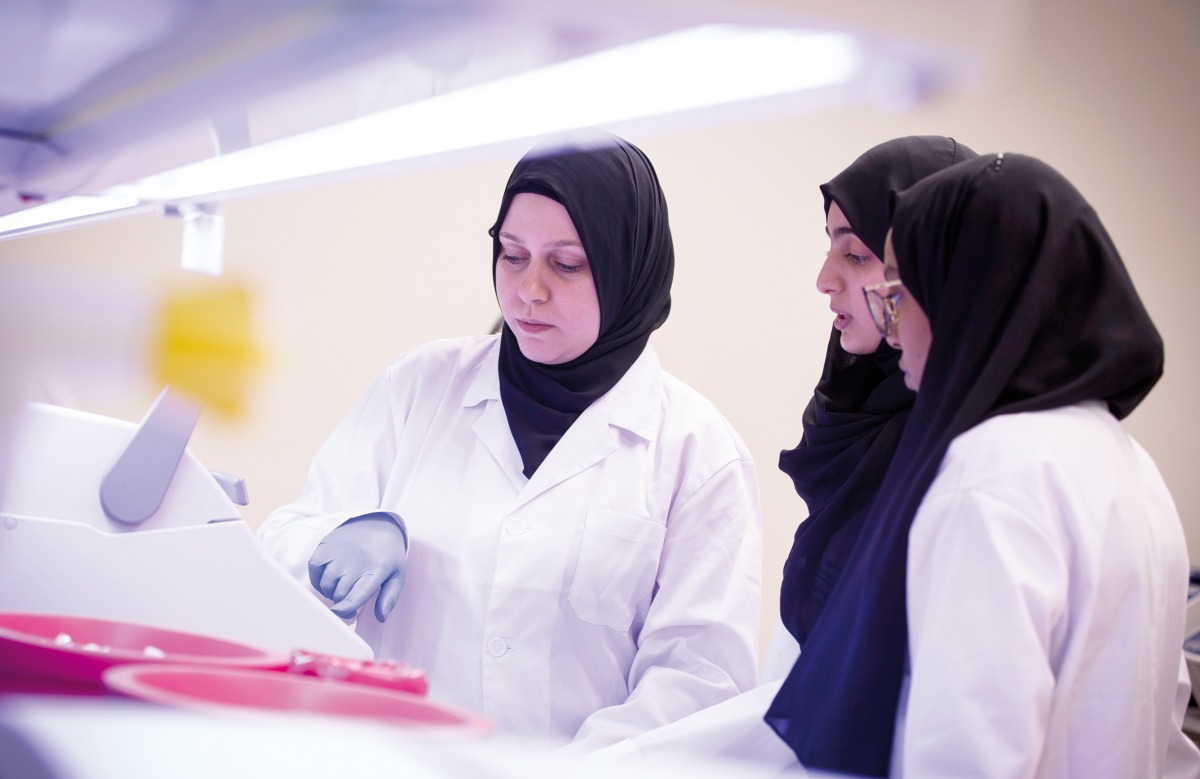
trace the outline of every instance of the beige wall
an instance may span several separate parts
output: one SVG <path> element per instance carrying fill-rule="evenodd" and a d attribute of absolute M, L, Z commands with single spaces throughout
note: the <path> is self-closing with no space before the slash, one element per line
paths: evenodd
<path fill-rule="evenodd" d="M 1038 156 L 1060 169 L 1092 202 L 1118 245 L 1167 345 L 1166 376 L 1127 423 L 1157 460 L 1180 508 L 1193 560 L 1200 561 L 1200 481 L 1194 474 L 1200 415 L 1186 388 L 1200 386 L 1195 338 L 1200 302 L 1196 289 L 1200 116 L 1200 6 L 1190 0 L 1123 2 L 1040 1 L 1020 25 L 988 82 L 972 93 L 940 97 L 913 111 L 896 114 L 864 106 L 684 132 L 629 134 L 654 160 L 668 195 L 678 255 L 673 315 L 654 339 L 665 367 L 712 398 L 743 434 L 759 465 L 767 543 L 764 570 L 765 623 L 776 611 L 779 570 L 804 507 L 775 465 L 779 450 L 798 442 L 801 412 L 819 372 L 831 315 L 812 284 L 825 247 L 819 185 L 876 142 L 904 134 L 950 134 L 979 151 L 1017 151 Z M 246 477 L 252 500 L 245 517 L 257 525 L 274 506 L 296 496 L 313 450 L 393 354 L 433 337 L 487 331 L 497 315 L 489 274 L 489 226 L 513 157 L 385 178 L 331 184 L 228 204 L 227 273 L 255 292 L 257 328 L 269 360 L 250 390 L 247 413 L 231 419 L 205 413 L 191 447 L 207 466 Z M 198 285 L 204 280 L 178 270 L 179 225 L 166 219 L 141 218 L 0 244 L 0 261 L 96 271 L 155 290 Z M 123 384 L 98 375 L 70 387 L 82 408 L 131 419 L 139 418 L 158 390 L 148 378 L 132 377 Z"/>

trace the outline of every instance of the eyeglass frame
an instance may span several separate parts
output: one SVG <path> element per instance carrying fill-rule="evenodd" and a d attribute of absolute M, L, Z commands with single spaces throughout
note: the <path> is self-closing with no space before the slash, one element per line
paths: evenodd
<path fill-rule="evenodd" d="M 899 279 L 892 280 L 866 286 L 862 289 L 871 319 L 882 337 L 889 337 L 894 333 L 899 321 L 899 314 L 898 303 L 900 299 L 900 292 L 895 292 L 885 295 L 878 291 L 885 289 L 892 289 L 904 283 Z M 883 322 L 879 321 L 871 299 L 872 294 L 881 301 L 885 318 Z"/>

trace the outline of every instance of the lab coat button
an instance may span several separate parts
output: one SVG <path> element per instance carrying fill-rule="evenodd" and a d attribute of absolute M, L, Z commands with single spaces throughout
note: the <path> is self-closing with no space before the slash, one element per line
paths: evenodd
<path fill-rule="evenodd" d="M 500 657 L 507 653 L 509 647 L 506 641 L 501 638 L 493 638 L 488 642 L 487 649 L 488 653 L 494 657 Z"/>
<path fill-rule="evenodd" d="M 511 519 L 507 523 L 506 528 L 508 535 L 516 536 L 524 534 L 528 528 L 528 523 L 522 518 L 516 517 Z"/>

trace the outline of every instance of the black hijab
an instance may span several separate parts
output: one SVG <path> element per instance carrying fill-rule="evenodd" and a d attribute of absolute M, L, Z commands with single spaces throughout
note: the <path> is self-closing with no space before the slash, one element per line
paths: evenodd
<path fill-rule="evenodd" d="M 784 626 L 803 645 L 847 561 L 898 441 L 915 395 L 905 387 L 898 365 L 899 353 L 883 342 L 872 355 L 859 356 L 848 353 L 840 346 L 840 331 L 832 329 L 822 376 L 803 415 L 803 436 L 797 448 L 781 451 L 778 467 L 789 476 L 810 510 L 808 518 L 800 524 L 784 568 L 779 609 Z M 913 136 L 889 140 L 870 149 L 822 187 L 827 215 L 831 203 L 837 202 L 855 233 L 882 262 L 891 197 L 928 175 L 978 155 L 952 139 L 938 136 Z M 772 709 L 775 717 L 783 714 L 797 704 L 784 688 Z"/>
<path fill-rule="evenodd" d="M 806 704 L 785 721 L 771 722 L 808 767 L 883 777 L 888 771 L 907 646 L 905 586 L 908 530 L 952 439 L 983 421 L 1001 414 L 1048 409 L 1102 399 L 1119 419 L 1127 415 L 1150 390 L 1162 373 L 1163 343 L 1136 293 L 1120 257 L 1093 210 L 1069 182 L 1042 162 L 1020 155 L 995 155 L 962 163 L 924 180 L 896 197 L 893 243 L 905 289 L 923 308 L 931 323 L 932 341 L 916 402 L 854 558 L 822 619 L 787 681 Z"/>
<path fill-rule="evenodd" d="M 600 327 L 597 341 L 579 357 L 556 366 L 527 360 L 507 324 L 502 328 L 499 361 L 500 391 L 509 426 L 522 458 L 525 476 L 531 477 L 567 429 L 590 404 L 614 386 L 641 354 L 651 334 L 668 318 L 674 258 L 665 198 L 651 162 L 639 148 L 615 136 L 606 134 L 580 139 L 551 138 L 539 144 L 518 162 L 505 189 L 499 214 L 490 232 L 493 238 L 493 276 L 501 250 L 498 234 L 515 194 L 530 192 L 550 197 L 563 205 L 579 235 L 592 272 L 600 308 Z"/>

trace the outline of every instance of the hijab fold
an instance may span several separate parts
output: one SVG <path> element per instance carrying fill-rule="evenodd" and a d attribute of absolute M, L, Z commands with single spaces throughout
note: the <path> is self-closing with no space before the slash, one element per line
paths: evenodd
<path fill-rule="evenodd" d="M 784 718 L 767 718 L 807 767 L 872 776 L 887 775 L 908 643 L 905 591 L 908 530 L 952 440 L 982 421 L 1003 414 L 1051 409 L 1091 400 L 1104 400 L 1119 419 L 1131 412 L 1162 375 L 1163 343 L 1136 293 L 1120 257 L 1094 211 L 1068 181 L 1044 163 L 1021 155 L 995 155 L 962 163 L 927 178 L 896 196 L 892 239 L 905 293 L 912 295 L 929 317 L 932 339 L 917 399 L 854 554 L 829 601 L 809 640 L 784 685 L 804 705 L 792 707 Z"/>
<path fill-rule="evenodd" d="M 600 309 L 599 339 L 580 356 L 557 366 L 535 362 L 522 355 L 516 336 L 506 324 L 502 327 L 499 360 L 500 395 L 527 477 L 531 477 L 578 416 L 617 383 L 644 350 L 651 333 L 665 321 L 670 311 L 674 256 L 665 198 L 651 162 L 639 148 L 609 133 L 570 137 L 555 137 L 542 142 L 520 160 L 510 176 L 495 223 L 489 231 L 493 239 L 493 278 L 501 248 L 498 235 L 514 196 L 525 191 L 549 197 L 564 205 L 579 236 L 591 267 Z"/>

